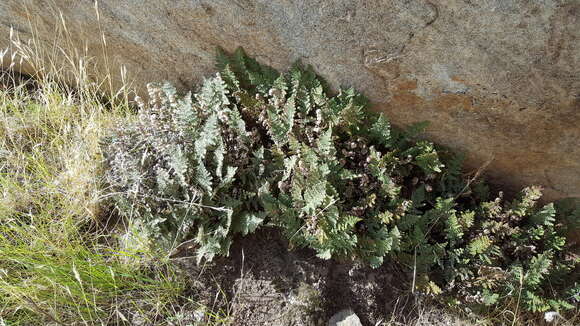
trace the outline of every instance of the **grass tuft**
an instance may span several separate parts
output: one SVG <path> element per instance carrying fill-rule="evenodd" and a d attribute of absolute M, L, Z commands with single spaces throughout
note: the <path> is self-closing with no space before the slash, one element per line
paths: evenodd
<path fill-rule="evenodd" d="M 42 48 L 38 39 L 24 41 L 11 32 L 11 48 L 0 52 L 12 56 L 0 60 L 18 61 L 19 66 L 32 67 L 36 74 L 29 78 L 10 71 L 0 71 L 0 325 L 84 324 L 88 325 L 133 324 L 136 318 L 148 324 L 162 324 L 166 316 L 175 314 L 174 306 L 183 291 L 184 282 L 166 261 L 161 261 L 145 247 L 136 243 L 129 227 L 133 222 L 117 220 L 104 203 L 108 193 L 101 180 L 102 158 L 99 144 L 103 135 L 114 123 L 131 118 L 128 102 L 128 85 L 122 87 L 123 92 L 102 94 L 112 76 L 98 80 L 90 77 L 96 69 L 91 60 L 71 48 L 64 20 L 63 26 L 54 32 L 55 46 L 51 49 Z M 30 22 L 31 29 L 35 36 L 36 23 Z"/>

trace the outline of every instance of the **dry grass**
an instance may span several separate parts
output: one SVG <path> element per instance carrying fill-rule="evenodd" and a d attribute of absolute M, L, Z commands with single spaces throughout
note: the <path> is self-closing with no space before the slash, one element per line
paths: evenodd
<path fill-rule="evenodd" d="M 159 268 L 152 272 L 141 269 L 147 262 L 142 252 L 130 252 L 115 245 L 115 234 L 103 234 L 92 229 L 101 219 L 101 199 L 105 190 L 101 189 L 99 173 L 100 165 L 99 139 L 111 123 L 123 117 L 124 107 L 107 108 L 86 94 L 82 99 L 54 82 L 44 79 L 30 91 L 25 84 L 13 85 L 0 92 L 0 264 L 0 316 L 16 324 L 68 323 L 107 324 L 113 320 L 124 320 L 127 311 L 149 306 L 158 311 L 180 291 L 180 283 L 171 281 L 171 274 Z M 127 260 L 128 255 L 139 258 Z"/>
<path fill-rule="evenodd" d="M 107 225 L 108 212 L 103 200 L 108 193 L 101 183 L 101 155 L 100 140 L 112 124 L 131 118 L 128 102 L 128 85 L 119 92 L 102 94 L 112 76 L 97 80 L 89 77 L 96 68 L 89 58 L 71 49 L 66 37 L 68 32 L 63 20 L 62 28 L 54 32 L 55 41 L 53 49 L 43 48 L 36 39 L 23 42 L 11 32 L 11 49 L 0 54 L 10 55 L 10 61 L 32 68 L 38 73 L 29 82 L 13 72 L 1 71 L 0 100 L 0 325 L 65 325 L 82 324 L 91 325 L 134 324 L 138 318 L 142 323 L 157 324 L 175 314 L 174 305 L 185 285 L 165 262 L 161 262 L 143 246 L 136 246 L 130 230 L 121 226 Z M 31 30 L 35 28 L 34 22 L 30 22 Z"/>

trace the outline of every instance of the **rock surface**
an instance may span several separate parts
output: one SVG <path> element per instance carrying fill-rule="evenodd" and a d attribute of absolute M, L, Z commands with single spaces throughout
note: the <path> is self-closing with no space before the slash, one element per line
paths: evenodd
<path fill-rule="evenodd" d="M 24 38 L 31 36 L 28 20 L 36 22 L 39 36 L 47 45 L 51 43 L 55 28 L 60 23 L 59 10 L 68 25 L 67 31 L 72 43 L 97 58 L 100 62 L 126 66 L 131 79 L 139 86 L 151 81 L 169 80 L 182 88 L 189 88 L 213 71 L 215 48 L 220 46 L 230 51 L 242 45 L 249 54 L 279 69 L 285 69 L 297 59 L 314 66 L 317 71 L 335 86 L 354 86 L 370 97 L 377 109 L 385 111 L 396 125 L 401 126 L 424 120 L 431 121 L 427 136 L 436 141 L 467 153 L 469 167 L 476 169 L 491 160 L 488 170 L 494 180 L 515 190 L 524 185 L 537 184 L 545 186 L 547 199 L 580 196 L 580 33 L 580 2 L 573 0 L 524 1 L 520 0 L 413 0 L 397 1 L 375 0 L 306 1 L 228 0 L 177 0 L 135 1 L 100 0 L 98 17 L 94 1 L 52 0 L 50 5 L 40 0 L 3 0 L 0 4 L 0 35 L 8 36 L 10 26 Z M 7 36 L 0 39 L 0 49 L 8 45 Z M 101 32 L 107 41 L 103 51 Z"/>
<path fill-rule="evenodd" d="M 362 326 L 360 320 L 356 314 L 350 309 L 346 309 L 339 312 L 333 316 L 330 320 L 328 324 L 328 326 Z"/>

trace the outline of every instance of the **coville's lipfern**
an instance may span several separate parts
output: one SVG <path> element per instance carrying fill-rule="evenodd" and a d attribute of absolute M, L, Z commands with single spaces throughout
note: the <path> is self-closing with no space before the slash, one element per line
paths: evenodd
<path fill-rule="evenodd" d="M 199 257 L 211 259 L 215 254 L 227 254 L 234 230 L 246 233 L 252 231 L 261 223 L 264 214 L 256 206 L 256 183 L 261 177 L 260 166 L 263 162 L 252 158 L 261 151 L 256 134 L 248 129 L 238 110 L 230 103 L 225 81 L 219 75 L 206 81 L 200 93 L 193 96 L 177 97 L 175 89 L 169 84 L 149 85 L 150 100 L 148 104 L 142 104 L 138 119 L 133 125 L 120 127 L 105 141 L 107 148 L 107 181 L 117 195 L 112 198 L 121 215 L 141 218 L 159 239 L 156 243 L 164 248 L 174 247 L 193 234 L 200 247 L 198 251 Z"/>
<path fill-rule="evenodd" d="M 489 201 L 485 184 L 479 180 L 467 180 L 461 169 L 462 157 L 417 137 L 426 124 L 418 124 L 406 130 L 392 128 L 386 116 L 367 111 L 368 100 L 352 89 L 340 90 L 334 95 L 312 69 L 297 63 L 285 75 L 258 63 L 239 49 L 232 56 L 222 51 L 218 57 L 219 74 L 205 81 L 198 94 L 179 97 L 170 85 L 150 86 L 150 102 L 141 105 L 140 117 L 133 125 L 120 127 L 107 141 L 107 181 L 116 192 L 114 203 L 122 215 L 138 217 L 168 245 L 193 237 L 198 244 L 198 257 L 210 259 L 216 254 L 226 254 L 235 232 L 247 234 L 263 224 L 279 227 L 292 246 L 313 248 L 321 259 L 358 259 L 375 267 L 390 259 L 415 271 L 414 290 L 482 308 L 509 300 L 519 293 L 521 306 L 530 311 L 561 310 L 572 308 L 578 301 L 578 260 L 567 252 L 566 241 L 558 232 L 560 225 L 553 205 L 537 207 L 541 192 L 537 187 L 526 188 L 518 199 L 506 203 L 501 195 Z"/>

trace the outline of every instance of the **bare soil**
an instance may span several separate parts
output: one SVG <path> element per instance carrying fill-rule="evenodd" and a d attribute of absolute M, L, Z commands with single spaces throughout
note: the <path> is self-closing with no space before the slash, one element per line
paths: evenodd
<path fill-rule="evenodd" d="M 364 325 L 375 325 L 382 321 L 389 321 L 395 316 L 405 325 L 404 319 L 413 317 L 413 304 L 418 298 L 411 295 L 410 288 L 412 277 L 411 273 L 387 262 L 380 268 L 376 269 L 365 267 L 353 262 L 340 262 L 333 260 L 323 260 L 316 257 L 314 251 L 307 249 L 288 250 L 288 244 L 277 231 L 270 229 L 263 229 L 257 233 L 236 239 L 230 251 L 230 256 L 216 259 L 210 264 L 200 267 L 195 265 L 192 258 L 187 264 L 188 259 L 182 259 L 182 267 L 190 272 L 192 279 L 192 299 L 202 302 L 210 310 L 205 312 L 206 319 L 214 315 L 224 316 L 234 325 L 325 325 L 333 314 L 343 309 L 350 308 L 354 310 Z"/>

